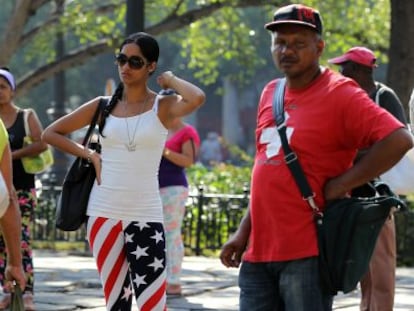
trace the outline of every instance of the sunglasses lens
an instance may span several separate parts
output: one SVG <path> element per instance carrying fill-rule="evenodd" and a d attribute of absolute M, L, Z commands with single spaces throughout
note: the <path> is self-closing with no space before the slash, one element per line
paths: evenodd
<path fill-rule="evenodd" d="M 129 61 L 129 66 L 134 69 L 141 69 L 144 65 L 145 63 L 141 57 L 135 56 L 133 56 L 129 58 L 128 63 Z"/>
<path fill-rule="evenodd" d="M 129 58 L 124 54 L 121 53 L 116 55 L 116 61 L 119 66 L 124 66 L 127 62 L 129 66 L 129 67 L 133 69 L 141 69 L 145 64 L 145 62 L 141 57 L 137 56 L 132 56 Z"/>
<path fill-rule="evenodd" d="M 128 61 L 128 57 L 124 54 L 117 54 L 116 57 L 116 62 L 117 62 L 119 66 L 124 66 Z"/>

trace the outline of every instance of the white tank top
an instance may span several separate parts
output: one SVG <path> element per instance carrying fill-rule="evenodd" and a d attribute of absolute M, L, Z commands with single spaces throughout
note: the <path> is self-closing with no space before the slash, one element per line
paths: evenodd
<path fill-rule="evenodd" d="M 100 136 L 102 147 L 101 157 L 102 161 L 101 185 L 94 184 L 91 192 L 87 211 L 87 215 L 130 221 L 157 222 L 163 222 L 162 204 L 159 193 L 158 176 L 159 165 L 168 132 L 159 119 L 157 113 L 159 99 L 157 95 L 153 108 L 142 114 L 126 118 L 117 117 L 108 115 L 103 133 L 104 137 Z M 129 135 L 132 140 L 136 128 L 133 144 L 137 144 L 135 151 L 129 151 L 127 147 L 128 141 L 128 133 L 126 121 L 128 121 Z"/>

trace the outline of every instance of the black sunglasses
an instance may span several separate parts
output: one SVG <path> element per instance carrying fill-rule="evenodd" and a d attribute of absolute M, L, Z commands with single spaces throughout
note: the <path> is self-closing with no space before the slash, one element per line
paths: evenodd
<path fill-rule="evenodd" d="M 126 55 L 122 53 L 120 53 L 116 55 L 116 62 L 118 65 L 122 67 L 123 66 L 127 63 L 131 69 L 140 69 L 146 64 L 144 60 L 144 59 L 139 56 L 133 56 L 129 57 Z"/>

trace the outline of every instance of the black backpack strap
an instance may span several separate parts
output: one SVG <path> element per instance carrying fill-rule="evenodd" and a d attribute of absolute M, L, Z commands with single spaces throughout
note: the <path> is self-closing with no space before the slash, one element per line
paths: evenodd
<path fill-rule="evenodd" d="M 285 77 L 278 80 L 275 90 L 273 101 L 273 112 L 278 132 L 280 137 L 283 150 L 285 155 L 284 159 L 294 178 L 296 183 L 300 190 L 303 197 L 308 203 L 316 215 L 321 213 L 314 200 L 314 194 L 308 182 L 295 152 L 290 148 L 286 133 L 286 127 L 284 111 L 284 94 L 286 82 Z"/>

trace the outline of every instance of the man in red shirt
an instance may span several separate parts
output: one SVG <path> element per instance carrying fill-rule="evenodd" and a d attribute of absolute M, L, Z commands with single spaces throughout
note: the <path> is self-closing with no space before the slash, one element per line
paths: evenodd
<path fill-rule="evenodd" d="M 382 228 L 380 233 L 370 262 L 368 271 L 360 283 L 362 295 L 361 304 L 361 311 L 382 311 L 393 310 L 395 289 L 396 249 L 396 241 L 394 217 L 392 212 Z M 374 80 L 373 71 L 376 66 L 376 58 L 373 52 L 369 48 L 356 46 L 352 48 L 342 55 L 329 60 L 329 62 L 340 66 L 342 74 L 356 81 L 360 86 L 369 96 L 374 101 L 381 107 L 385 109 L 404 124 L 408 123 L 401 103 L 398 97 L 392 89 L 381 83 Z M 372 196 L 368 188 L 363 186 L 356 189 L 352 193 L 360 196 Z"/>
<path fill-rule="evenodd" d="M 289 144 L 298 157 L 315 196 L 315 203 L 323 208 L 326 201 L 346 196 L 350 190 L 374 178 L 394 165 L 414 143 L 404 125 L 387 112 L 376 105 L 355 82 L 319 65 L 319 59 L 324 49 L 322 19 L 317 9 L 295 4 L 279 8 L 274 15 L 273 21 L 264 26 L 271 34 L 271 50 L 275 66 L 287 77 L 284 102 L 285 119 Z M 241 311 L 269 310 L 300 311 L 332 310 L 332 297 L 322 292 L 319 281 L 318 248 L 313 212 L 304 200 L 285 161 L 272 110 L 272 104 L 275 87 L 279 80 L 275 78 L 265 86 L 262 92 L 258 108 L 256 135 L 256 153 L 251 182 L 251 197 L 250 206 L 237 231 L 223 247 L 220 258 L 225 267 L 238 267 L 243 258 L 239 278 Z M 353 161 L 358 149 L 371 148 L 360 161 L 353 166 Z"/>

